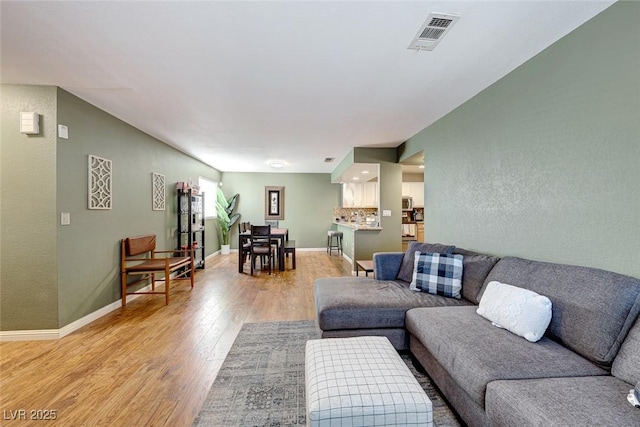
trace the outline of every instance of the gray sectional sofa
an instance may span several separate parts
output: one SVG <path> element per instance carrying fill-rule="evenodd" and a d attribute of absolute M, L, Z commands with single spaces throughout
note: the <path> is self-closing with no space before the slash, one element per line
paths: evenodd
<path fill-rule="evenodd" d="M 626 395 L 640 379 L 640 279 L 597 269 L 533 261 L 512 257 L 498 258 L 444 245 L 412 244 L 406 253 L 379 253 L 374 255 L 375 279 L 351 277 L 317 279 L 315 283 L 315 298 L 318 322 L 324 337 L 343 337 L 367 335 L 386 335 L 398 350 L 409 350 L 434 381 L 463 421 L 469 425 L 494 426 L 533 425 L 544 426 L 595 425 L 640 426 L 640 410 L 627 403 Z M 494 280 L 530 290 L 548 297 L 552 303 L 552 317 L 544 337 L 534 343 L 496 326 L 475 312 L 487 285 Z M 415 249 L 424 252 L 457 253 L 463 255 L 462 298 L 458 299 L 412 291 L 409 286 Z"/>

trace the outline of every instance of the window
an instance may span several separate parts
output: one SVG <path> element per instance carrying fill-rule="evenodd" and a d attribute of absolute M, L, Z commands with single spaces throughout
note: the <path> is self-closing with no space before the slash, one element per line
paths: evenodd
<path fill-rule="evenodd" d="M 205 206 L 204 208 L 205 218 L 216 218 L 217 216 L 215 204 L 217 191 L 218 183 L 199 176 L 199 181 L 200 191 L 205 193 Z"/>

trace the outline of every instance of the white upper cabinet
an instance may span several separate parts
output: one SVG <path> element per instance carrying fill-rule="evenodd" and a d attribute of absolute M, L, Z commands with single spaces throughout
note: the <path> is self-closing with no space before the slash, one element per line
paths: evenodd
<path fill-rule="evenodd" d="M 378 207 L 378 184 L 375 182 L 368 182 L 363 184 L 363 207 Z"/>
<path fill-rule="evenodd" d="M 414 207 L 424 207 L 424 182 L 402 182 L 402 196 L 411 196 L 413 199 L 413 203 Z"/>
<path fill-rule="evenodd" d="M 374 182 L 372 183 L 369 182 L 365 183 L 343 183 L 343 188 L 342 192 L 343 196 L 343 207 L 378 207 L 378 185 Z"/>
<path fill-rule="evenodd" d="M 355 197 L 354 188 L 353 184 L 349 183 L 342 183 L 342 207 L 355 207 Z"/>

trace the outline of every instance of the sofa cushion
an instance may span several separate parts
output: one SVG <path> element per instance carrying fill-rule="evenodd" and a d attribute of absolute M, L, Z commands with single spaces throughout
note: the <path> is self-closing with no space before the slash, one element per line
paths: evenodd
<path fill-rule="evenodd" d="M 495 381 L 488 384 L 485 409 L 491 424 L 495 426 L 556 426 L 560 427 L 605 426 L 640 426 L 640 411 L 629 404 L 626 398 L 630 385 L 614 377 L 608 376 L 590 377 L 557 378 L 522 380 Z"/>
<path fill-rule="evenodd" d="M 433 294 L 461 299 L 461 282 L 463 271 L 463 255 L 431 253 L 423 253 L 417 250 L 415 253 L 415 262 L 413 276 L 410 286 L 410 290 L 427 292 Z"/>
<path fill-rule="evenodd" d="M 314 283 L 315 301 L 319 325 L 322 330 L 386 328 L 404 328 L 406 311 L 415 307 L 432 307 L 454 305 L 470 305 L 468 301 L 454 299 L 426 293 L 410 291 L 408 283 L 397 281 L 382 281 L 371 278 L 355 277 L 318 278 Z"/>
<path fill-rule="evenodd" d="M 542 338 L 550 322 L 552 306 L 549 299 L 530 290 L 492 281 L 488 285 L 480 302 L 477 313 L 499 327 L 504 328 L 532 342 L 536 342 Z"/>
<path fill-rule="evenodd" d="M 398 274 L 397 279 L 407 282 L 411 282 L 413 274 L 415 259 L 415 252 L 419 251 L 423 253 L 452 253 L 455 248 L 454 246 L 448 245 L 425 243 L 420 243 L 412 240 L 409 244 L 402 261 Z"/>
<path fill-rule="evenodd" d="M 396 280 L 404 257 L 404 252 L 377 252 L 379 253 L 374 253 L 372 258 L 374 266 L 374 277 L 379 280 Z"/>
<path fill-rule="evenodd" d="M 500 258 L 471 251 L 461 248 L 456 247 L 452 253 L 457 254 L 464 255 L 463 264 L 462 289 L 461 293 L 462 297 L 470 301 L 475 304 L 479 303 L 479 299 L 478 295 L 488 274 L 499 260 Z"/>
<path fill-rule="evenodd" d="M 545 337 L 536 343 L 532 343 L 517 336 L 506 330 L 494 327 L 491 323 L 477 314 L 475 305 L 465 307 L 417 308 L 408 311 L 406 317 L 406 328 L 436 359 L 461 388 L 479 405 L 484 407 L 485 392 L 486 386 L 489 382 L 502 379 L 514 379 L 603 375 L 608 373 L 555 341 Z"/>
<path fill-rule="evenodd" d="M 491 271 L 485 281 L 485 285 L 494 280 L 531 290 L 549 298 L 553 304 L 552 316 L 547 335 L 590 360 L 603 366 L 610 366 L 622 343 L 640 310 L 640 279 L 598 269 L 533 261 L 512 257 L 505 257 L 500 260 Z"/>
<path fill-rule="evenodd" d="M 638 318 L 623 343 L 617 356 L 612 365 L 612 374 L 618 378 L 631 384 L 635 384 L 640 382 L 640 318 Z"/>

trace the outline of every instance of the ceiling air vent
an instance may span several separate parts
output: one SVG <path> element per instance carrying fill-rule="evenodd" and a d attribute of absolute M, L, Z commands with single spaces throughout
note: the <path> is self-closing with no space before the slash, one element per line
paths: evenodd
<path fill-rule="evenodd" d="M 334 161 L 336 159 L 332 157 L 328 157 L 324 159 L 325 164 L 326 163 L 330 163 Z"/>
<path fill-rule="evenodd" d="M 419 50 L 425 50 L 432 51 L 435 47 L 450 30 L 460 17 L 461 16 L 435 13 L 431 13 L 427 18 L 408 47 L 408 49 Z"/>

